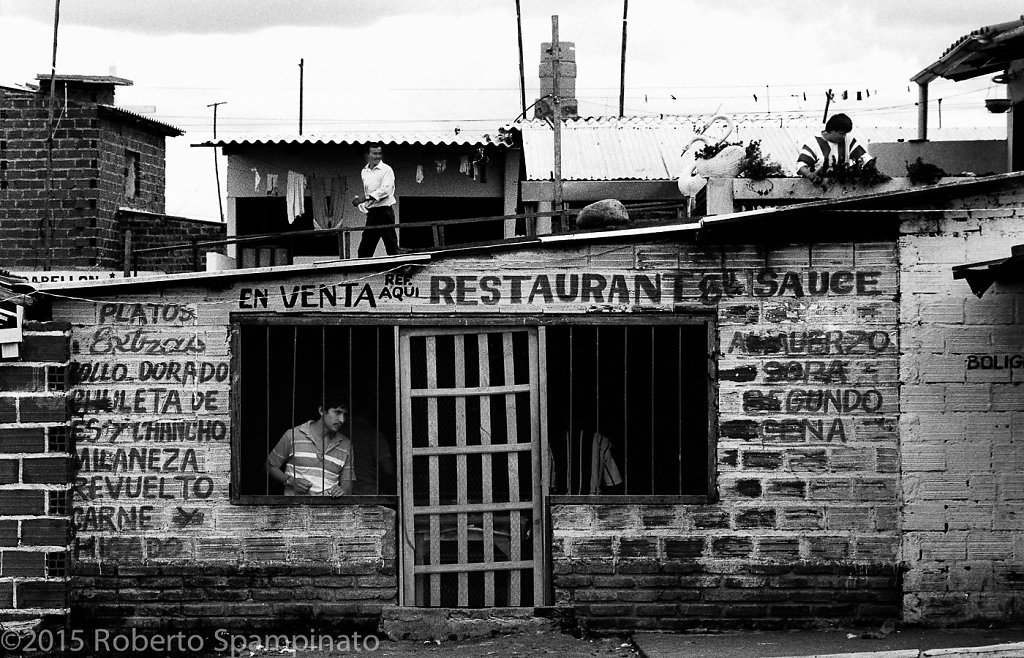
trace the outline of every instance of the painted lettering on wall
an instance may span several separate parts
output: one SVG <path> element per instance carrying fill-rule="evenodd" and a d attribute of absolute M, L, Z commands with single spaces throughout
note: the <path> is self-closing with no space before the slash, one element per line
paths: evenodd
<path fill-rule="evenodd" d="M 109 355 L 130 354 L 151 356 L 174 355 L 199 355 L 205 352 L 206 346 L 202 338 L 193 334 L 167 336 L 158 330 L 143 328 L 128 330 L 110 326 L 98 328 L 87 341 L 87 353 L 93 355 Z"/>
<path fill-rule="evenodd" d="M 851 271 L 847 270 L 831 271 L 810 270 L 806 271 L 780 271 L 773 269 L 752 270 L 728 270 L 705 274 L 699 284 L 702 302 L 709 305 L 716 304 L 722 299 L 742 296 L 765 297 L 793 297 L 800 298 L 808 296 L 841 295 L 873 296 L 879 294 L 878 281 L 882 271 Z"/>
<path fill-rule="evenodd" d="M 508 304 L 545 304 L 566 303 L 633 304 L 649 303 L 660 304 L 662 299 L 662 274 L 612 274 L 583 273 L 573 274 L 431 276 L 429 302 L 433 304 L 466 306 Z"/>
<path fill-rule="evenodd" d="M 204 391 L 181 391 L 175 388 L 155 388 L 121 389 L 116 388 L 92 389 L 77 388 L 72 391 L 70 399 L 73 412 L 78 414 L 102 412 L 113 413 L 139 413 L 180 414 L 187 411 L 198 412 L 215 412 L 221 410 L 221 391 L 214 390 Z"/>
<path fill-rule="evenodd" d="M 274 289 L 245 287 L 239 290 L 238 309 L 266 309 L 272 298 L 280 302 L 284 309 L 292 310 L 297 309 L 354 308 L 362 306 L 366 308 L 376 308 L 380 301 L 394 301 L 399 302 L 420 297 L 420 289 L 411 276 L 398 274 L 386 274 L 383 284 L 360 282 L 306 284 L 289 286 L 281 285 Z"/>
<path fill-rule="evenodd" d="M 176 304 L 144 303 L 100 303 L 98 319 L 100 324 L 163 325 L 169 325 L 180 326 L 186 324 L 194 324 L 196 317 L 196 312 L 194 307 Z"/>
<path fill-rule="evenodd" d="M 838 389 L 804 389 L 796 388 L 787 390 L 772 389 L 768 390 L 754 389 L 743 392 L 743 411 L 747 413 L 765 411 L 791 413 L 876 413 L 883 407 L 883 394 L 876 389 L 863 390 L 854 388 Z"/>
<path fill-rule="evenodd" d="M 829 419 L 816 418 L 762 419 L 764 420 L 744 419 L 725 421 L 721 423 L 721 437 L 726 438 L 779 442 L 847 442 L 848 434 L 844 419 L 840 417 L 833 417 Z"/>
<path fill-rule="evenodd" d="M 229 364 L 225 361 L 218 362 L 189 360 L 183 361 L 144 361 L 132 364 L 112 362 L 106 360 L 94 362 L 71 362 L 69 369 L 69 375 L 72 384 L 111 383 L 137 381 L 169 382 L 178 384 L 219 383 L 226 382 L 230 374 Z"/>
<path fill-rule="evenodd" d="M 139 442 L 167 443 L 224 441 L 227 436 L 227 423 L 220 419 L 202 420 L 130 421 L 106 420 L 93 417 L 88 419 L 77 419 L 72 421 L 72 429 L 76 441 L 94 443 Z"/>
<path fill-rule="evenodd" d="M 729 353 L 756 355 L 846 355 L 879 354 L 893 346 L 892 340 L 888 332 L 880 330 L 869 331 L 857 330 L 813 330 L 800 332 L 734 332 L 728 348 Z"/>
<path fill-rule="evenodd" d="M 1024 367 L 1024 354 L 1001 355 L 995 354 L 975 354 L 966 356 L 966 370 L 1011 370 Z"/>

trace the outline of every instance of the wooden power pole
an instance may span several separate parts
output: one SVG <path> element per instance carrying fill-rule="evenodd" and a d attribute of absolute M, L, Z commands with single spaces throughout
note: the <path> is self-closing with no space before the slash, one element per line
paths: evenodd
<path fill-rule="evenodd" d="M 558 15 L 552 15 L 552 27 L 551 58 L 553 73 L 552 95 L 553 123 L 553 210 L 560 213 L 558 219 L 559 230 L 566 228 L 563 210 L 563 189 L 561 171 L 561 128 L 560 65 L 561 61 L 558 26 Z"/>
<path fill-rule="evenodd" d="M 52 247 L 51 243 L 54 222 L 52 190 L 53 184 L 53 143 L 55 135 L 54 122 L 56 95 L 55 83 L 56 75 L 56 64 L 58 40 L 58 31 L 60 7 L 60 0 L 55 0 L 52 60 L 50 81 L 48 119 L 46 127 L 46 151 L 47 155 L 46 164 L 46 172 L 44 184 L 45 208 L 43 223 L 43 234 L 44 270 L 49 272 L 52 268 Z"/>

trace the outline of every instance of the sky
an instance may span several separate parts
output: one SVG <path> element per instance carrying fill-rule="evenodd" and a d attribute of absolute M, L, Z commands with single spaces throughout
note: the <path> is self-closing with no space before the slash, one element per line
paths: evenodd
<path fill-rule="evenodd" d="M 68 0 L 60 2 L 57 73 L 120 76 L 135 83 L 118 89 L 116 103 L 186 130 L 186 135 L 168 139 L 166 213 L 216 221 L 219 214 L 211 149 L 190 146 L 212 138 L 213 104 L 219 101 L 217 137 L 298 133 L 299 60 L 304 60 L 304 135 L 349 129 L 460 126 L 493 130 L 521 114 L 515 0 Z M 628 4 L 625 113 L 631 115 L 727 113 L 811 125 L 820 123 L 827 88 L 838 94 L 830 110 L 847 112 L 861 125 L 915 127 L 917 90 L 909 80 L 962 36 L 979 27 L 1019 18 L 1023 9 L 1001 0 L 635 0 Z M 551 39 L 552 15 L 558 15 L 560 40 L 575 42 L 579 110 L 584 117 L 618 114 L 623 0 L 520 0 L 527 104 L 537 98 L 540 43 Z M 54 0 L 0 0 L 0 84 L 26 83 L 50 69 L 53 41 Z M 984 98 L 1005 96 L 1005 89 L 985 77 L 959 83 L 941 80 L 931 83 L 931 127 L 936 127 L 938 99 L 942 99 L 942 126 L 1003 126 L 1006 118 L 984 111 Z"/>

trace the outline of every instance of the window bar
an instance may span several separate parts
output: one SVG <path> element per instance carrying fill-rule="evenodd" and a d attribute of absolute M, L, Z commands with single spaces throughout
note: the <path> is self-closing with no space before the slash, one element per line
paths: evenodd
<path fill-rule="evenodd" d="M 515 392 L 505 393 L 507 440 L 509 445 L 518 443 L 518 416 L 516 396 Z M 521 511 L 509 511 L 510 559 L 513 563 L 521 560 Z M 510 503 L 520 502 L 519 481 L 519 453 L 506 453 L 505 458 L 509 473 L 508 482 Z M 515 385 L 515 357 L 512 331 L 503 334 L 505 386 Z M 507 605 L 514 607 L 520 606 L 521 594 L 521 569 L 512 569 L 509 574 L 510 582 L 508 592 L 509 599 Z"/>
<path fill-rule="evenodd" d="M 291 378 L 291 417 L 290 428 L 296 427 L 296 392 L 295 390 L 297 382 L 296 371 L 297 373 L 297 331 L 298 327 L 296 324 L 293 328 L 293 358 Z M 295 434 L 294 429 L 290 429 L 291 437 L 294 444 Z"/>
<path fill-rule="evenodd" d="M 376 457 L 375 465 L 376 473 L 374 494 L 381 495 L 381 479 L 380 462 L 381 458 L 380 447 L 380 423 L 381 357 L 380 349 L 381 337 L 381 327 L 377 326 L 374 331 L 375 349 L 375 380 L 374 397 L 375 401 L 374 412 L 374 450 Z M 354 426 L 354 417 L 350 408 L 349 418 L 350 428 Z"/>
<path fill-rule="evenodd" d="M 325 395 L 326 397 L 326 373 L 327 369 L 326 360 L 326 342 L 325 338 L 326 326 L 321 325 L 321 356 L 320 360 L 321 374 L 321 406 L 326 406 Z M 322 466 L 321 474 L 322 480 L 326 480 L 326 452 L 327 444 L 325 440 L 323 443 Z M 322 481 L 322 489 L 327 490 L 326 481 Z"/>
<path fill-rule="evenodd" d="M 469 535 L 468 528 L 468 513 L 464 511 L 468 501 L 467 455 L 461 451 L 457 456 L 457 504 L 460 509 L 457 515 L 458 549 L 458 564 L 464 565 L 469 563 L 468 550 Z M 461 334 L 454 334 L 455 387 L 464 389 L 466 385 L 465 350 L 465 342 L 468 336 Z M 467 444 L 467 423 L 466 412 L 467 400 L 465 396 L 457 396 L 455 400 L 455 417 L 456 447 L 464 450 Z M 461 570 L 458 574 L 458 607 L 465 607 L 469 605 L 469 573 Z"/>
<path fill-rule="evenodd" d="M 493 538 L 494 529 L 493 512 L 485 511 L 483 515 L 484 533 L 484 562 L 488 568 L 484 572 L 484 605 L 490 607 L 495 605 L 494 543 Z M 489 363 L 489 334 L 480 332 L 477 336 L 480 375 L 479 376 L 481 386 L 490 386 L 491 382 Z M 482 464 L 482 500 L 484 504 L 493 504 L 492 487 L 492 459 L 489 453 L 485 452 L 481 454 Z M 486 446 L 491 444 L 490 396 L 482 396 L 480 412 L 481 434 L 481 445 Z"/>
<path fill-rule="evenodd" d="M 567 455 L 566 470 L 566 494 L 573 494 L 572 483 L 573 448 L 572 437 L 573 427 L 574 397 L 574 328 L 571 324 L 569 327 L 569 424 L 565 431 Z"/>
<path fill-rule="evenodd" d="M 683 337 L 682 326 L 677 326 L 678 347 L 677 354 L 677 366 L 676 370 L 677 374 L 678 418 L 677 438 L 678 456 L 678 467 L 679 475 L 677 485 L 677 493 L 682 496 L 683 490 L 683 416 L 684 410 L 682 396 L 682 380 L 683 376 L 682 369 Z"/>
<path fill-rule="evenodd" d="M 426 347 L 426 360 L 427 388 L 429 392 L 436 393 L 437 385 L 437 358 L 435 337 L 427 335 L 425 339 Z M 429 455 L 428 459 L 429 503 L 432 508 L 440 505 L 439 481 L 439 455 Z M 435 512 L 428 513 L 430 529 L 430 565 L 440 565 L 440 514 Z M 428 446 L 435 447 L 439 445 L 438 430 L 437 398 L 430 395 L 427 399 L 428 419 Z M 430 605 L 436 607 L 440 606 L 440 573 L 430 573 Z"/>
<path fill-rule="evenodd" d="M 655 433 L 658 426 L 655 419 L 656 412 L 655 397 L 656 384 L 655 369 L 656 340 L 655 339 L 657 334 L 655 325 L 651 325 L 650 329 L 651 331 L 650 344 L 651 350 L 650 373 L 650 414 L 649 418 L 650 424 L 650 462 L 651 484 L 650 489 L 647 493 L 652 495 L 656 493 L 657 488 L 655 470 Z"/>
<path fill-rule="evenodd" d="M 624 327 L 623 330 L 623 402 L 623 429 L 621 441 L 624 459 L 622 475 L 624 483 L 624 494 L 629 494 L 628 457 L 628 449 L 629 445 L 628 436 L 628 429 L 629 425 L 628 416 L 628 377 L 629 359 L 628 355 L 629 343 L 629 327 Z"/>
<path fill-rule="evenodd" d="M 272 448 L 271 443 L 270 414 L 271 405 L 270 402 L 271 398 L 270 387 L 271 378 L 270 369 L 270 326 L 263 326 L 265 342 L 265 393 L 266 397 L 265 404 L 265 434 L 266 448 L 265 453 L 269 455 Z M 269 494 L 271 479 L 269 474 L 264 467 L 265 473 L 265 487 L 264 492 Z"/>

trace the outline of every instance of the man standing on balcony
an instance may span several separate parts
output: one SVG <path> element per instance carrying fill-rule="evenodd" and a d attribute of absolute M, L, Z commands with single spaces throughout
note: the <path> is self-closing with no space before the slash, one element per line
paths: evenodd
<path fill-rule="evenodd" d="M 361 202 L 358 196 L 353 200 L 360 210 L 367 214 L 366 225 L 357 253 L 358 257 L 368 257 L 374 254 L 378 240 L 383 240 L 386 252 L 389 256 L 400 252 L 394 227 L 369 228 L 395 223 L 394 205 L 397 201 L 395 193 L 395 177 L 393 169 L 382 161 L 382 145 L 378 143 L 367 144 L 365 153 L 367 163 L 361 172 L 361 176 L 365 197 Z"/>

